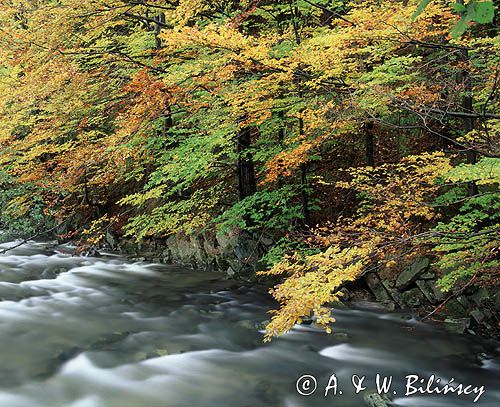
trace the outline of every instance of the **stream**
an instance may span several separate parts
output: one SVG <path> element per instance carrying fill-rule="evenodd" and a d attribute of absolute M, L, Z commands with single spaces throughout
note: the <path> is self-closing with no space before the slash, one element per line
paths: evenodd
<path fill-rule="evenodd" d="M 439 324 L 422 323 L 401 313 L 388 313 L 369 303 L 335 311 L 336 322 L 331 336 L 310 325 L 298 326 L 288 334 L 267 344 L 262 343 L 262 322 L 270 317 L 267 311 L 275 306 L 263 287 L 241 287 L 221 274 L 195 271 L 177 266 L 132 261 L 111 253 L 97 258 L 71 256 L 72 247 L 32 242 L 0 254 L 0 407 L 60 406 L 173 407 L 203 406 L 218 407 L 367 406 L 365 398 L 376 391 L 375 376 L 393 377 L 389 396 L 395 406 L 435 407 L 440 406 L 500 406 L 500 346 L 473 337 L 448 334 Z M 416 375 L 426 381 L 432 374 L 443 383 L 470 385 L 469 390 L 484 386 L 484 392 L 474 404 L 477 393 L 468 394 L 416 392 L 407 395 L 408 375 Z M 299 394 L 297 387 L 303 384 L 302 393 L 311 392 L 314 381 L 297 384 L 299 377 L 308 374 L 316 379 L 317 390 L 310 396 Z M 356 394 L 352 381 L 362 378 L 365 389 Z M 338 384 L 325 396 L 325 389 L 333 375 Z M 0 250 L 14 246 L 14 242 L 0 245 Z"/>

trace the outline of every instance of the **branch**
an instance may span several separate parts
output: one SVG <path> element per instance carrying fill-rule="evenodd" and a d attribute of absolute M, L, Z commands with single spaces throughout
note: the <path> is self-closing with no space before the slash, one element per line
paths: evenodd
<path fill-rule="evenodd" d="M 19 243 L 13 246 L 0 251 L 0 255 L 2 255 L 8 252 L 9 251 L 19 247 L 40 236 L 51 232 L 58 228 L 61 224 L 59 224 L 47 230 L 41 231 L 30 237 L 23 240 Z"/>

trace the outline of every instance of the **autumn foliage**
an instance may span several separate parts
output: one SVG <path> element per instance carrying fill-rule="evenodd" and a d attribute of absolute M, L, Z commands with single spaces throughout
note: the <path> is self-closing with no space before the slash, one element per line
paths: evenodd
<path fill-rule="evenodd" d="M 278 279 L 273 294 L 281 305 L 268 327 L 267 339 L 287 331 L 312 312 L 321 327 L 333 322 L 329 305 L 340 298 L 340 288 L 374 267 L 397 273 L 397 264 L 423 252 L 432 253 L 440 270 L 454 270 L 441 280 L 448 291 L 482 273 L 481 285 L 498 282 L 498 208 L 500 47 L 493 2 L 471 0 L 463 7 L 442 2 L 350 0 L 216 2 L 205 0 L 99 1 L 7 0 L 0 2 L 0 144 L 2 229 L 31 235 L 48 230 L 79 241 L 84 246 L 101 244 L 106 233 L 156 239 L 176 234 L 224 233 L 230 229 L 281 242 L 261 263 L 270 266 L 261 274 Z"/>

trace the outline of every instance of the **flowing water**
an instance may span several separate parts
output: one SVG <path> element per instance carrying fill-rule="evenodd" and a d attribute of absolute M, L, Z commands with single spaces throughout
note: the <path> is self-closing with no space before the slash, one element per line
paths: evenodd
<path fill-rule="evenodd" d="M 226 280 L 219 274 L 193 271 L 180 267 L 131 262 L 121 257 L 109 255 L 98 258 L 72 257 L 68 248 L 39 243 L 29 243 L 0 256 L 0 407 L 56 406 L 178 407 L 199 406 L 228 407 L 295 406 L 364 406 L 364 397 L 376 391 L 375 380 L 377 374 L 394 377 L 389 395 L 395 406 L 500 406 L 500 362 L 493 356 L 499 352 L 494 345 L 484 348 L 477 339 L 447 334 L 438 326 L 421 323 L 398 314 L 388 314 L 367 306 L 336 311 L 337 322 L 330 336 L 310 326 L 302 326 L 270 344 L 263 344 L 259 324 L 269 316 L 265 312 L 273 305 L 263 288 L 233 288 L 236 282 Z M 477 394 L 406 394 L 406 376 L 413 374 L 426 379 L 433 374 L 441 380 L 484 387 L 485 391 L 474 405 L 473 400 Z M 297 393 L 296 380 L 305 374 L 316 376 L 317 391 L 309 397 Z M 353 375 L 365 376 L 363 391 L 355 395 L 351 379 Z M 324 397 L 325 388 L 334 372 L 338 381 L 336 396 L 333 389 Z M 311 391 L 312 381 L 298 386 L 302 393 Z"/>

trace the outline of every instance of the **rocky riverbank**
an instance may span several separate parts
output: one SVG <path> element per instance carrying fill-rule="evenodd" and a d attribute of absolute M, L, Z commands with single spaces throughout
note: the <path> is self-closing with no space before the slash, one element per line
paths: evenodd
<path fill-rule="evenodd" d="M 435 270 L 431 266 L 431 260 L 426 257 L 418 257 L 410 264 L 394 279 L 386 278 L 376 272 L 367 273 L 364 277 L 364 282 L 376 300 L 391 309 L 397 308 L 416 311 L 420 315 L 443 320 L 447 329 L 453 332 L 460 333 L 478 334 L 499 337 L 498 313 L 500 312 L 500 292 L 490 293 L 487 288 L 474 285 L 470 285 L 465 289 L 445 294 L 437 285 L 438 277 Z"/>
<path fill-rule="evenodd" d="M 346 300 L 374 300 L 383 305 L 389 310 L 401 309 L 409 311 L 417 315 L 443 321 L 447 329 L 452 332 L 500 338 L 498 315 L 500 311 L 500 292 L 491 293 L 484 287 L 472 285 L 461 291 L 445 293 L 440 290 L 437 283 L 438 277 L 428 257 L 418 257 L 410 264 L 406 265 L 397 276 L 389 277 L 375 271 L 368 273 L 355 283 L 344 290 Z M 272 239 L 254 239 L 250 236 L 234 231 L 223 236 L 212 234 L 196 236 L 175 235 L 163 240 L 147 240 L 140 243 L 122 238 L 118 239 L 110 234 L 106 235 L 106 243 L 111 249 L 119 251 L 133 258 L 148 260 L 164 263 L 175 263 L 193 268 L 224 272 L 232 278 L 244 274 L 248 275 L 262 267 L 258 260 L 273 246 Z"/>

